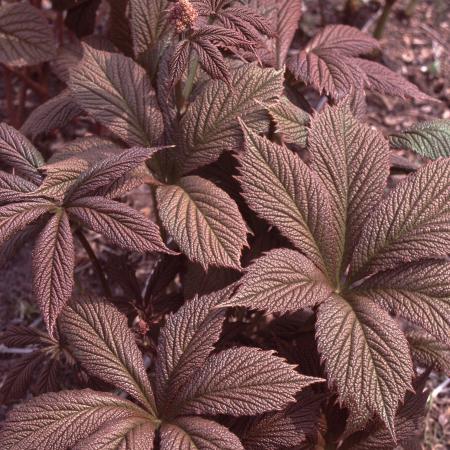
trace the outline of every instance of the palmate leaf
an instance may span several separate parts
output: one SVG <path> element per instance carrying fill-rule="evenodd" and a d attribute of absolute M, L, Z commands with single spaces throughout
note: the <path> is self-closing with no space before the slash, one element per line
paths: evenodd
<path fill-rule="evenodd" d="M 0 9 L 0 62 L 14 66 L 34 65 L 52 59 L 55 54 L 56 48 L 53 33 L 46 19 L 38 9 L 27 3 L 20 2 L 18 3 L 3 4 Z"/>
<path fill-rule="evenodd" d="M 399 264 L 426 258 L 443 257 L 447 255 L 450 242 L 450 159 L 443 159 L 426 165 L 400 183 L 376 208 L 365 224 L 352 259 L 352 279 L 355 280 L 364 274 L 394 267 Z"/>
<path fill-rule="evenodd" d="M 366 88 L 377 92 L 402 98 L 408 97 L 420 100 L 430 100 L 431 98 L 419 90 L 416 86 L 386 67 L 376 62 L 356 57 L 380 49 L 377 41 L 368 35 L 355 28 L 344 25 L 328 25 L 309 42 L 306 48 L 297 55 L 288 60 L 288 67 L 297 79 L 311 85 L 316 89 L 338 100 L 353 91 L 358 91 Z"/>
<path fill-rule="evenodd" d="M 44 163 L 42 156 L 28 140 L 28 139 L 15 129 L 5 123 L 0 123 L 0 161 L 13 168 L 20 174 L 34 182 L 39 183 L 41 179 L 41 177 L 36 169 Z"/>
<path fill-rule="evenodd" d="M 74 282 L 73 277 L 73 272 L 75 264 L 74 247 L 69 220 L 65 211 L 61 210 L 54 214 L 40 234 L 33 252 L 33 291 L 40 308 L 44 321 L 50 334 L 53 334 L 57 318 L 71 296 Z"/>
<path fill-rule="evenodd" d="M 152 252 L 157 251 L 167 253 L 174 253 L 166 247 L 161 237 L 158 226 L 150 220 L 132 208 L 124 204 L 102 197 L 86 197 L 70 202 L 67 208 L 67 211 L 71 217 L 75 218 L 88 228 L 96 232 L 103 234 L 108 240 L 122 248 L 132 251 L 143 252 Z"/>
<path fill-rule="evenodd" d="M 225 427 L 213 421 L 198 417 L 186 417 L 177 419 L 171 423 L 164 423 L 161 427 L 160 431 L 161 439 L 161 450 L 195 450 L 199 449 L 206 450 L 242 450 L 244 449 L 238 437 Z"/>
<path fill-rule="evenodd" d="M 87 438 L 78 443 L 73 449 L 78 450 L 149 450 L 153 449 L 153 444 L 155 432 L 155 424 L 145 417 L 133 416 L 122 419 L 112 420 L 107 422 L 96 432 Z"/>
<path fill-rule="evenodd" d="M 224 318 L 224 310 L 212 309 L 217 305 L 223 302 L 229 295 L 232 290 L 228 288 L 222 291 L 188 301 L 176 313 L 169 316 L 159 336 L 157 352 L 158 356 L 155 366 L 155 377 L 156 393 L 159 411 L 163 411 L 171 406 L 173 399 L 185 383 L 189 381 L 197 369 L 203 365 L 209 355 L 214 349 L 214 344 L 218 339 L 221 332 Z"/>
<path fill-rule="evenodd" d="M 378 273 L 353 290 L 357 294 L 378 303 L 387 310 L 392 311 L 421 327 L 443 342 L 450 343 L 450 263 L 443 261 L 427 261 L 403 264 L 399 267 L 388 271 Z"/>
<path fill-rule="evenodd" d="M 269 112 L 276 125 L 276 129 L 277 133 L 281 134 L 284 140 L 289 143 L 294 143 L 305 147 L 308 135 L 308 128 L 307 126 L 310 120 L 310 116 L 304 111 L 293 104 L 286 98 L 282 97 L 280 101 L 268 107 Z"/>
<path fill-rule="evenodd" d="M 333 244 L 338 257 L 336 271 L 336 276 L 340 277 L 341 273 L 345 271 L 362 228 L 373 209 L 381 199 L 389 172 L 389 147 L 382 135 L 368 126 L 361 124 L 355 120 L 346 104 L 342 104 L 332 107 L 327 107 L 323 112 L 312 119 L 308 142 L 312 158 L 312 167 L 321 180 L 331 199 L 332 222 L 338 240 Z"/>
<path fill-rule="evenodd" d="M 83 44 L 83 57 L 79 64 L 72 70 L 69 85 L 75 100 L 81 107 L 128 144 L 150 147 L 157 143 L 160 139 L 163 131 L 162 116 L 158 108 L 155 94 L 145 70 L 131 59 L 119 54 L 98 50 Z"/>
<path fill-rule="evenodd" d="M 130 26 L 132 35 L 134 54 L 137 59 L 145 57 L 149 50 L 157 44 L 160 38 L 167 29 L 167 18 L 168 2 L 165 0 L 131 0 L 129 4 L 130 10 Z"/>
<path fill-rule="evenodd" d="M 406 339 L 396 322 L 385 312 L 373 303 L 355 296 L 343 297 L 336 295 L 319 307 L 316 326 L 318 348 L 324 360 L 330 384 L 335 386 L 339 394 L 339 400 L 349 407 L 354 414 L 353 419 L 363 426 L 375 412 L 386 425 L 394 437 L 394 420 L 399 402 L 403 400 L 407 389 L 411 387 L 412 372 L 412 364 Z"/>
<path fill-rule="evenodd" d="M 261 217 L 273 225 L 316 265 L 324 272 L 332 259 L 332 255 L 328 258 L 324 258 L 333 247 L 333 236 L 331 226 L 331 213 L 326 192 L 318 177 L 299 158 L 286 148 L 275 144 L 245 128 L 245 153 L 240 159 L 240 179 L 244 197 L 248 205 Z"/>
<path fill-rule="evenodd" d="M 246 414 L 250 415 L 283 408 L 290 402 L 294 400 L 294 394 L 312 383 L 321 382 L 321 379 L 301 375 L 294 370 L 294 366 L 290 365 L 280 358 L 273 355 L 274 351 L 265 351 L 255 348 L 242 347 L 227 350 L 211 355 L 200 370 L 182 390 L 176 401 L 181 414 L 228 414 L 237 416 Z"/>
<path fill-rule="evenodd" d="M 188 109 L 181 122 L 181 140 L 182 152 L 181 171 L 185 173 L 216 160 L 224 150 L 238 149 L 240 142 L 241 133 L 237 120 L 237 116 L 243 118 L 249 126 L 260 128 L 265 122 L 260 112 L 264 109 L 256 100 L 268 105 L 275 101 L 282 93 L 283 71 L 276 71 L 272 69 L 262 69 L 254 65 L 246 65 L 240 68 L 230 71 L 230 85 L 234 88 L 230 90 L 225 82 L 218 80 L 212 80 L 207 83 L 202 91 Z"/>
<path fill-rule="evenodd" d="M 66 308 L 62 317 L 62 329 L 72 348 L 76 358 L 89 373 L 111 384 L 124 390 L 136 399 L 150 411 L 155 412 L 153 392 L 145 370 L 142 355 L 135 342 L 133 335 L 128 327 L 126 317 L 103 299 L 92 297 L 77 299 Z"/>
<path fill-rule="evenodd" d="M 400 133 L 391 134 L 389 138 L 391 145 L 395 148 L 404 149 L 408 149 L 431 159 L 436 159 L 440 157 L 450 157 L 450 120 L 443 119 L 437 120 L 422 122 L 416 124 Z"/>
<path fill-rule="evenodd" d="M 32 450 L 38 448 L 64 448 L 71 447 L 85 437 L 96 431 L 104 424 L 110 421 L 132 417 L 148 417 L 144 410 L 131 402 L 108 393 L 102 393 L 86 389 L 44 394 L 26 403 L 20 405 L 10 412 L 0 433 L 0 440 L 5 450 L 16 449 Z"/>
<path fill-rule="evenodd" d="M 247 244 L 246 236 L 247 232 L 245 223 L 234 200 L 230 198 L 228 194 L 209 181 L 197 176 L 188 176 L 180 179 L 177 185 L 159 186 L 156 191 L 159 215 L 164 226 L 187 256 L 192 260 L 200 262 L 204 268 L 210 265 L 225 266 L 240 269 L 240 258 L 243 246 Z"/>
<path fill-rule="evenodd" d="M 314 265 L 312 261 L 297 251 L 286 249 L 276 249 L 257 259 L 246 271 L 245 276 L 239 280 L 240 287 L 236 295 L 226 302 L 226 306 L 243 306 L 261 310 L 285 312 L 313 306 L 326 300 L 333 291 L 327 282 L 326 276 Z"/>
<path fill-rule="evenodd" d="M 33 139 L 38 135 L 42 133 L 46 133 L 56 128 L 59 128 L 67 124 L 75 117 L 83 113 L 83 111 L 73 99 L 69 90 L 65 89 L 61 93 L 42 104 L 33 110 L 24 123 L 21 128 L 22 133 L 29 136 Z"/>

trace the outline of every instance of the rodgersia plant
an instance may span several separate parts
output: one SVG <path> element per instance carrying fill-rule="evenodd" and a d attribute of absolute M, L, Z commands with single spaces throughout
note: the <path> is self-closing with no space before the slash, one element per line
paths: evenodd
<path fill-rule="evenodd" d="M 328 25 L 299 50 L 295 39 L 301 14 L 301 0 L 266 1 L 132 0 L 111 3 L 107 32 L 56 46 L 44 15 L 24 2 L 0 7 L 0 61 L 12 68 L 47 62 L 64 87 L 59 94 L 34 109 L 19 130 L 4 123 L 0 128 L 0 265 L 10 260 L 24 241 L 33 241 L 33 291 L 46 329 L 10 327 L 0 341 L 7 346 L 34 346 L 30 354 L 18 359 L 0 391 L 6 401 L 23 397 L 30 382 L 34 393 L 47 392 L 12 408 L 0 433 L 2 449 L 174 449 L 393 448 L 398 444 L 413 445 L 427 396 L 424 386 L 429 370 L 449 371 L 450 290 L 448 252 L 450 236 L 449 124 L 444 120 L 422 123 L 387 138 L 365 123 L 366 91 L 418 100 L 431 100 L 414 85 L 375 60 L 380 51 L 377 40 L 348 25 Z M 104 298 L 83 285 L 74 296 L 77 241 L 89 255 L 101 282 Z M 54 2 L 55 10 L 67 10 L 66 25 L 80 37 L 93 33 L 95 24 L 75 20 L 96 10 L 98 2 Z M 86 135 L 64 143 L 61 149 L 50 153 L 40 138 L 81 118 L 94 124 Z M 392 188 L 390 147 L 412 150 L 429 159 L 418 170 L 404 158 L 396 169 L 412 172 Z M 111 254 L 102 262 L 89 243 L 87 229 L 96 232 L 122 251 L 120 269 Z M 126 194 L 144 184 L 153 204 L 152 220 L 123 201 Z M 127 257 L 150 253 L 151 267 L 138 260 L 147 278 L 143 287 Z M 29 28 L 16 26 L 18 15 L 28 20 Z M 321 94 L 316 112 L 308 100 Z M 66 383 L 60 373 L 77 374 Z M 428 369 L 419 377 L 417 367 Z"/>

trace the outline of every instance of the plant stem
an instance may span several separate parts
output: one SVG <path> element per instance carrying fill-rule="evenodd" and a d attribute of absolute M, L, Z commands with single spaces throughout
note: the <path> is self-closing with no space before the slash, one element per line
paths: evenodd
<path fill-rule="evenodd" d="M 87 253 L 101 282 L 102 286 L 105 296 L 109 298 L 112 297 L 112 294 L 104 272 L 97 257 L 96 256 L 91 246 L 81 230 L 82 229 L 76 229 L 75 234 L 78 239 Z"/>
<path fill-rule="evenodd" d="M 199 64 L 198 56 L 194 55 L 190 62 L 189 67 L 188 75 L 182 93 L 184 101 L 186 104 L 192 91 L 195 79 Z"/>
<path fill-rule="evenodd" d="M 396 1 L 397 0 L 386 0 L 385 3 L 382 13 L 378 21 L 377 22 L 373 35 L 376 39 L 380 39 L 382 36 L 391 11 Z"/>

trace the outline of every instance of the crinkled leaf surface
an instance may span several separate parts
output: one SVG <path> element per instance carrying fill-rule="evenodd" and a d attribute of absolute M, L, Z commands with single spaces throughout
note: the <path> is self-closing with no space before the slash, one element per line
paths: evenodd
<path fill-rule="evenodd" d="M 336 271 L 337 278 L 345 271 L 362 227 L 375 206 L 379 203 L 389 174 L 389 147 L 382 135 L 368 126 L 358 123 L 351 113 L 348 106 L 343 103 L 338 106 L 328 107 L 312 119 L 308 142 L 312 158 L 312 167 L 321 180 L 331 199 L 332 222 L 337 238 L 334 247 L 338 257 Z"/>
<path fill-rule="evenodd" d="M 108 421 L 95 433 L 80 442 L 73 450 L 152 450 L 155 432 L 155 424 L 145 417 L 130 417 Z"/>
<path fill-rule="evenodd" d="M 395 133 L 390 135 L 390 143 L 395 148 L 411 150 L 421 155 L 432 159 L 436 159 L 440 157 L 450 157 L 450 120 L 446 119 L 437 120 L 422 122 L 416 124 L 400 133 Z"/>
<path fill-rule="evenodd" d="M 293 58 L 288 61 L 288 66 L 290 70 L 296 78 L 306 83 L 311 85 L 321 93 L 331 96 L 336 99 L 342 98 L 346 95 L 353 89 L 362 89 L 367 75 L 355 64 L 351 64 L 351 58 L 345 55 L 341 55 L 330 48 L 322 49 L 318 48 L 310 51 L 302 50 L 297 57 Z"/>
<path fill-rule="evenodd" d="M 240 259 L 243 246 L 247 244 L 246 233 L 247 235 L 246 225 L 235 203 L 226 192 L 216 186 L 212 182 L 197 176 L 188 176 L 180 179 L 177 185 L 168 185 L 158 187 L 156 192 L 159 215 L 164 226 L 174 239 L 184 253 L 191 259 L 199 262 L 205 267 L 212 265 L 240 268 Z"/>
<path fill-rule="evenodd" d="M 421 366 L 432 367 L 445 373 L 450 373 L 450 346 L 442 343 L 437 340 L 432 336 L 422 331 L 413 331 L 407 333 L 408 342 L 410 346 L 413 359 L 418 362 Z"/>
<path fill-rule="evenodd" d="M 165 0 L 132 0 L 129 2 L 130 8 L 130 25 L 133 42 L 134 54 L 138 59 L 144 56 L 151 48 L 157 44 L 159 39 L 163 34 L 167 27 L 167 20 L 168 2 Z"/>
<path fill-rule="evenodd" d="M 287 142 L 297 144 L 304 147 L 306 144 L 308 134 L 308 130 L 307 126 L 310 120 L 309 114 L 296 106 L 286 98 L 282 97 L 280 101 L 268 107 L 269 112 L 276 125 L 276 131 L 282 135 L 283 139 Z"/>
<path fill-rule="evenodd" d="M 163 423 L 160 430 L 161 436 L 161 450 L 195 450 L 199 449 L 206 450 L 243 450 L 243 446 L 237 436 L 235 435 L 224 426 L 210 420 L 198 417 L 189 416 L 176 419 L 173 423 Z"/>
<path fill-rule="evenodd" d="M 145 412 L 135 404 L 114 395 L 85 389 L 44 394 L 13 409 L 9 414 L 3 428 L 0 432 L 0 440 L 5 450 L 15 449 L 32 450 L 39 448 L 45 449 L 70 447 L 80 440 L 96 431 L 106 422 L 138 415 L 145 417 Z"/>
<path fill-rule="evenodd" d="M 93 48 L 83 43 L 84 54 L 81 61 L 72 71 L 69 86 L 75 99 L 81 107 L 128 144 L 150 147 L 158 142 L 163 131 L 162 116 L 158 108 L 155 94 L 145 70 L 131 59 L 117 53 L 111 53 Z"/>
<path fill-rule="evenodd" d="M 25 202 L 12 204 L 3 206 L 0 207 L 0 247 L 2 246 L 18 232 L 34 222 L 41 216 L 50 211 L 55 206 L 48 201 L 36 199 L 38 200 L 29 200 Z"/>
<path fill-rule="evenodd" d="M 242 134 L 237 121 L 238 116 L 242 118 L 249 124 L 256 127 L 261 126 L 262 118 L 260 113 L 263 108 L 257 101 L 267 104 L 274 102 L 281 95 L 283 79 L 283 70 L 278 71 L 271 69 L 262 69 L 254 65 L 246 65 L 231 72 L 230 80 L 231 90 L 224 81 L 212 80 L 207 83 L 203 90 L 189 108 L 181 122 L 182 128 L 181 137 L 183 156 L 181 164 L 182 171 L 185 173 L 216 160 L 224 150 L 236 149 L 239 145 Z"/>
<path fill-rule="evenodd" d="M 345 298 L 335 295 L 319 307 L 316 326 L 318 348 L 325 363 L 325 368 L 329 378 L 329 383 L 337 389 L 340 401 L 350 408 L 353 414 L 353 420 L 358 422 L 362 428 L 374 413 L 379 416 L 394 436 L 394 420 L 399 402 L 403 401 L 407 389 L 411 387 L 412 372 L 412 364 L 407 341 L 396 322 L 388 314 L 370 301 L 353 296 Z"/>
<path fill-rule="evenodd" d="M 274 351 L 265 351 L 255 348 L 242 347 L 225 350 L 216 354 L 211 355 L 203 366 L 192 378 L 182 391 L 177 399 L 179 410 L 182 414 L 225 414 L 236 415 L 255 414 L 282 408 L 294 399 L 295 394 L 308 385 L 322 380 L 301 375 L 289 364 L 282 359 L 273 355 Z"/>
<path fill-rule="evenodd" d="M 87 297 L 81 299 L 77 299 L 66 308 L 62 317 L 62 329 L 72 348 L 75 356 L 85 369 L 95 376 L 129 393 L 151 412 L 155 411 L 153 392 L 145 370 L 142 355 L 136 344 L 132 333 L 127 324 L 127 318 L 103 298 Z"/>
<path fill-rule="evenodd" d="M 388 269 L 400 264 L 421 259 L 447 256 L 450 240 L 450 159 L 444 159 L 427 164 L 401 182 L 376 208 L 365 224 L 359 241 L 355 249 L 352 261 L 353 279 L 365 273 Z"/>
<path fill-rule="evenodd" d="M 333 247 L 333 238 L 330 223 L 332 219 L 327 193 L 319 179 L 306 165 L 302 160 L 285 147 L 279 146 L 245 128 L 245 153 L 240 159 L 240 180 L 244 198 L 249 206 L 261 217 L 273 225 L 316 265 L 323 270 L 330 264 L 329 258 L 323 258 Z"/>
<path fill-rule="evenodd" d="M 4 123 L 0 123 L 0 160 L 9 166 L 13 168 L 19 173 L 23 175 L 32 181 L 38 183 L 41 179 L 39 174 L 37 168 L 42 165 L 44 161 L 41 155 L 35 148 L 27 138 L 14 128 Z"/>
<path fill-rule="evenodd" d="M 47 197 L 60 201 L 64 199 L 66 192 L 76 181 L 81 174 L 88 169 L 89 165 L 88 162 L 83 159 L 75 158 L 74 157 L 40 167 L 45 172 L 46 176 L 38 189 L 34 190 L 33 195 Z"/>
<path fill-rule="evenodd" d="M 33 139 L 39 134 L 48 132 L 56 128 L 59 128 L 69 123 L 71 119 L 83 113 L 83 111 L 77 103 L 73 99 L 69 89 L 65 89 L 64 91 L 42 104 L 33 110 L 22 125 L 21 130 L 22 133 L 29 136 Z"/>
<path fill-rule="evenodd" d="M 300 445 L 305 441 L 306 437 L 315 431 L 320 412 L 321 397 L 312 395 L 307 392 L 302 394 L 295 404 L 281 411 L 271 412 L 266 413 L 253 419 L 245 430 L 241 438 L 244 444 L 245 449 L 252 450 L 277 450 L 281 448 L 287 448 Z"/>
<path fill-rule="evenodd" d="M 266 310 L 272 312 L 276 311 L 285 312 L 313 306 L 327 299 L 333 290 L 329 285 L 325 275 L 307 257 L 296 251 L 288 249 L 276 249 L 259 258 L 247 269 L 244 277 L 239 280 L 240 287 L 236 295 L 226 302 L 226 306 L 244 306 L 248 308 Z"/>
<path fill-rule="evenodd" d="M 66 195 L 66 201 L 72 201 L 87 196 L 95 196 L 98 190 L 102 188 L 107 192 L 108 190 L 107 186 L 111 186 L 118 180 L 129 173 L 134 169 L 138 167 L 156 151 L 156 148 L 151 148 L 135 147 L 124 151 L 116 155 L 112 155 L 96 163 L 79 178 Z"/>
<path fill-rule="evenodd" d="M 224 310 L 212 308 L 227 299 L 231 290 L 228 288 L 221 291 L 187 301 L 176 313 L 169 315 L 159 335 L 157 352 L 158 356 L 155 365 L 155 384 L 159 410 L 170 409 L 173 398 L 177 393 L 192 377 L 196 370 L 202 367 L 208 356 L 214 349 L 214 344 L 218 339 L 221 332 L 224 315 Z"/>
<path fill-rule="evenodd" d="M 0 9 L 0 62 L 14 66 L 34 65 L 51 59 L 55 54 L 56 48 L 52 30 L 46 19 L 38 9 L 25 2 L 3 4 Z"/>
<path fill-rule="evenodd" d="M 79 221 L 92 230 L 102 234 L 110 241 L 124 249 L 139 252 L 151 252 L 158 251 L 168 253 L 173 253 L 164 245 L 157 225 L 137 211 L 127 205 L 102 197 L 86 197 L 81 199 L 71 202 L 67 208 L 67 212 L 72 216 L 76 217 Z"/>
<path fill-rule="evenodd" d="M 360 286 L 354 289 L 358 294 L 379 303 L 384 308 L 397 314 L 418 325 L 443 342 L 450 343 L 450 263 L 443 261 L 422 261 L 402 265 L 394 269 L 385 272 L 381 272 L 368 279 Z"/>
<path fill-rule="evenodd" d="M 324 29 L 317 34 L 307 45 L 306 50 L 309 51 L 316 49 L 328 49 L 339 53 L 346 56 L 356 56 L 362 54 L 366 54 L 380 48 L 379 42 L 368 34 L 354 27 L 346 25 L 327 25 Z"/>
<path fill-rule="evenodd" d="M 52 335 L 58 316 L 71 297 L 74 282 L 73 273 L 75 262 L 73 238 L 68 217 L 65 211 L 61 210 L 52 216 L 38 237 L 33 253 L 33 291 L 40 308 L 43 318 L 48 330 Z"/>
<path fill-rule="evenodd" d="M 367 89 L 378 92 L 382 94 L 404 98 L 410 98 L 420 100 L 434 100 L 418 89 L 418 87 L 395 72 L 380 64 L 369 60 L 358 58 L 352 58 L 349 62 L 349 64 L 358 66 L 363 71 L 366 76 L 365 83 Z"/>

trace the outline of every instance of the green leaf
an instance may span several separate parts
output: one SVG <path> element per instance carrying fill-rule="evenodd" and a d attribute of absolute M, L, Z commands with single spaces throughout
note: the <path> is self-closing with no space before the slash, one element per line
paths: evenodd
<path fill-rule="evenodd" d="M 450 157 L 450 120 L 443 119 L 418 123 L 400 133 L 391 134 L 389 138 L 391 145 L 395 148 L 411 150 L 421 155 L 432 159 L 436 159 L 440 157 Z"/>

